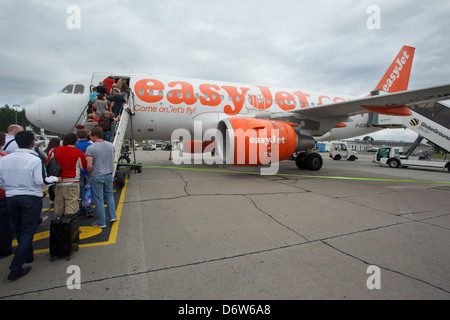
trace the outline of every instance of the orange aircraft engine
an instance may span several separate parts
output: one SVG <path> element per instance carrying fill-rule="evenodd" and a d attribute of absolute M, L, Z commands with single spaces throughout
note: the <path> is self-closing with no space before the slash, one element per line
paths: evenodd
<path fill-rule="evenodd" d="M 286 122 L 260 119 L 235 117 L 237 118 L 228 118 L 219 122 L 218 127 L 218 135 L 216 139 L 218 155 L 222 158 L 225 163 L 237 165 L 263 165 L 289 159 L 296 152 L 313 148 L 315 144 L 315 140 L 309 136 L 303 135 L 293 129 L 296 124 Z"/>

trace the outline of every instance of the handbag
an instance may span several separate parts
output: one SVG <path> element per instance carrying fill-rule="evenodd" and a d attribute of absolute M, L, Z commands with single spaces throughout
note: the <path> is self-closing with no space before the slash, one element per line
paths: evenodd
<path fill-rule="evenodd" d="M 82 200 L 82 205 L 86 207 L 91 206 L 92 204 L 92 190 L 90 182 L 89 183 L 85 185 L 85 192 L 84 196 Z"/>
<path fill-rule="evenodd" d="M 54 156 L 47 162 L 46 167 L 47 174 L 48 176 L 52 176 L 59 177 L 61 172 L 61 167 L 57 160 L 56 160 Z"/>

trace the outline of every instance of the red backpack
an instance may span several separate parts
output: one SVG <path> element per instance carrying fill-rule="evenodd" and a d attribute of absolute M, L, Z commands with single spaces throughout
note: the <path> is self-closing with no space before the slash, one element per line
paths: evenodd
<path fill-rule="evenodd" d="M 104 131 L 110 131 L 111 129 L 111 123 L 108 117 L 105 116 L 98 119 L 98 124 L 103 130 Z"/>

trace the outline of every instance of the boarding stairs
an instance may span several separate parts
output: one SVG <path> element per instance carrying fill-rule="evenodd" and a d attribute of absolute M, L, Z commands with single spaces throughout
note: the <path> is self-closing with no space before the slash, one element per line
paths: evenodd
<path fill-rule="evenodd" d="M 117 164 L 114 171 L 113 175 L 115 178 L 116 184 L 120 186 L 124 186 L 124 176 L 127 175 L 129 170 L 134 170 L 141 173 L 142 165 L 136 165 L 136 156 L 134 152 L 134 148 L 132 148 L 133 152 L 134 163 L 128 166 L 126 166 L 125 170 L 121 170 L 120 174 L 116 174 L 120 166 L 119 163 L 119 159 L 123 156 L 125 148 L 123 148 L 124 146 L 125 137 L 128 131 L 131 131 L 131 135 L 133 140 L 133 134 L 132 117 L 135 115 L 133 105 L 134 107 L 134 93 L 130 92 L 126 98 L 126 103 L 123 104 L 123 110 L 120 116 L 119 121 L 115 128 L 114 138 L 112 142 L 115 148 L 114 163 Z M 86 114 L 87 107 L 87 105 L 82 111 L 80 115 L 76 121 L 71 131 L 74 132 L 76 125 L 82 123 Z M 121 181 L 120 183 L 117 183 L 117 179 Z"/>
<path fill-rule="evenodd" d="M 435 144 L 450 153 L 450 108 L 445 104 L 437 102 L 433 102 L 410 106 L 411 116 L 391 116 L 372 113 L 369 116 L 369 126 L 384 128 L 407 128 L 419 134 L 419 138 L 422 137 Z"/>
<path fill-rule="evenodd" d="M 112 142 L 116 150 L 115 154 L 114 163 L 118 163 L 119 160 L 122 154 L 122 148 L 124 144 L 125 137 L 129 124 L 132 128 L 132 116 L 134 115 L 134 111 L 133 107 L 134 103 L 134 94 L 132 93 L 128 96 L 127 103 L 124 103 L 123 108 L 118 125 L 117 124 L 113 142 Z M 117 165 L 116 168 L 117 170 Z"/>

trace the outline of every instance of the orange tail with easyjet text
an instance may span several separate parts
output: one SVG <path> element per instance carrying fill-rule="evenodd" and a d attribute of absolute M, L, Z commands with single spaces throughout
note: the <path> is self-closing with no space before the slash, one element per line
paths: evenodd
<path fill-rule="evenodd" d="M 415 49 L 415 48 L 407 46 L 403 46 L 402 48 L 383 77 L 377 86 L 375 90 L 381 90 L 386 91 L 391 93 L 395 92 L 404 91 L 408 89 L 408 87 L 412 65 Z"/>

